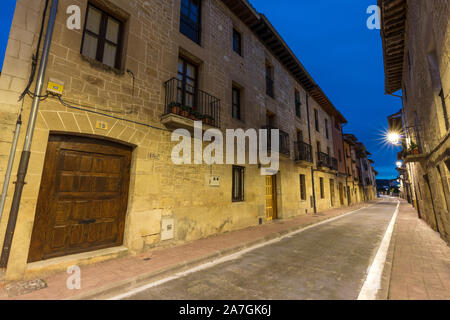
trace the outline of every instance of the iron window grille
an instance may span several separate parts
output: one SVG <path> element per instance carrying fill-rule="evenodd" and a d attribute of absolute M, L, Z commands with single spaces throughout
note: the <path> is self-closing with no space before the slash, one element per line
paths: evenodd
<path fill-rule="evenodd" d="M 306 161 L 312 163 L 313 161 L 312 147 L 311 145 L 301 141 L 297 141 L 296 143 L 295 141 L 295 160 L 298 161 Z"/>

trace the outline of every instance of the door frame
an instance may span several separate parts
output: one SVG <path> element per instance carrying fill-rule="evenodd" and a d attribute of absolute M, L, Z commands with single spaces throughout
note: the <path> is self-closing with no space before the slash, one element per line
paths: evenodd
<path fill-rule="evenodd" d="M 71 138 L 75 139 L 83 139 L 95 141 L 95 140 L 108 142 L 112 145 L 122 146 L 130 149 L 130 164 L 129 181 L 126 186 L 127 190 L 126 208 L 125 208 L 123 225 L 122 244 L 123 244 L 126 238 L 126 223 L 130 207 L 129 203 L 130 201 L 130 191 L 132 183 L 132 174 L 134 149 L 136 148 L 136 145 L 116 139 L 104 136 L 100 136 L 93 134 L 65 132 L 66 131 L 50 131 L 48 137 L 47 144 L 45 147 L 45 151 L 44 166 L 42 170 L 42 174 L 38 194 L 36 208 L 34 213 L 33 228 L 32 232 L 30 235 L 29 251 L 27 255 L 27 262 L 29 263 L 33 262 L 31 255 L 32 247 L 37 245 L 41 248 L 40 253 L 43 254 L 43 248 L 46 243 L 33 243 L 35 229 L 37 224 L 41 224 L 48 221 L 42 219 L 38 219 L 37 214 L 40 207 L 40 198 L 49 190 L 43 190 L 42 186 L 45 181 L 51 177 L 44 176 L 45 164 L 52 160 L 56 165 L 57 159 L 55 158 L 51 158 L 54 154 L 49 153 L 49 144 L 51 141 L 52 137 L 63 137 L 67 139 L 66 142 L 71 140 Z M 98 250 L 96 247 L 92 250 L 87 250 L 82 252 L 88 252 Z M 68 256 L 79 253 L 69 253 L 63 256 Z M 42 261 L 45 259 L 41 259 L 35 261 Z"/>
<path fill-rule="evenodd" d="M 277 176 L 279 175 L 269 175 L 265 177 L 266 179 L 265 183 L 266 189 L 266 195 L 265 193 L 266 201 L 266 217 L 267 221 L 271 221 L 279 219 L 278 218 L 278 209 L 277 188 Z M 267 179 L 271 178 L 272 188 L 272 206 L 273 214 L 270 218 L 268 214 L 267 203 L 267 195 L 268 197 L 267 190 Z"/>

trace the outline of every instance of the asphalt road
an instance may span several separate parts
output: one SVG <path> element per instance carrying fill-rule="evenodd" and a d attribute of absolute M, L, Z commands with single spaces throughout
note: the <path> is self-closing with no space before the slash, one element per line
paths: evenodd
<path fill-rule="evenodd" d="M 270 300 L 274 299 L 287 300 L 310 299 L 316 300 L 327 299 L 356 299 L 366 278 L 368 269 L 371 264 L 396 208 L 397 202 L 387 200 L 372 206 L 335 220 L 304 231 L 275 243 L 248 252 L 233 260 L 221 263 L 204 270 L 195 272 L 132 295 L 125 299 L 138 300 L 258 300 Z"/>

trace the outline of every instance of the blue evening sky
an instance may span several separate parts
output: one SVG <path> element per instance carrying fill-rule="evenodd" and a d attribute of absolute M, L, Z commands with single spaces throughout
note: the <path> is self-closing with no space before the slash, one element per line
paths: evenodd
<path fill-rule="evenodd" d="M 372 154 L 376 169 L 379 173 L 378 179 L 392 179 L 398 176 L 395 165 L 398 150 L 382 142 L 383 132 L 387 130 L 387 116 L 401 110 L 401 99 L 384 95 L 384 76 L 383 57 L 380 30 L 369 30 L 365 24 L 370 15 L 366 13 L 368 6 L 377 4 L 377 0 L 345 0 L 341 1 L 323 0 L 249 0 L 257 11 L 264 14 L 271 22 L 311 75 L 334 104 L 343 114 L 349 122 L 344 128 L 344 133 L 354 133 Z"/>
<path fill-rule="evenodd" d="M 384 145 L 382 141 L 383 131 L 387 129 L 387 116 L 401 109 L 400 99 L 384 95 L 384 79 L 382 49 L 379 30 L 370 30 L 365 26 L 369 16 L 366 12 L 368 6 L 376 4 L 376 0 L 345 0 L 341 1 L 325 0 L 280 0 L 275 2 L 271 0 L 249 0 L 258 12 L 264 13 L 336 107 L 342 112 L 349 122 L 343 132 L 356 134 L 373 155 L 376 169 L 379 173 L 378 179 L 397 178 L 395 167 L 397 149 Z M 0 71 L 3 60 L 16 0 L 2 0 L 2 9 L 0 13 Z"/>
<path fill-rule="evenodd" d="M 2 0 L 1 8 L 0 13 L 0 72 L 2 69 L 7 42 L 12 22 L 13 13 L 15 8 L 16 0 Z"/>

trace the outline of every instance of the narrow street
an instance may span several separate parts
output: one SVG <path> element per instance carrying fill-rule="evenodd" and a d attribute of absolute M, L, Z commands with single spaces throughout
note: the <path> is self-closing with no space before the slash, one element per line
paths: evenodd
<path fill-rule="evenodd" d="M 276 242 L 246 253 L 237 258 L 185 276 L 161 284 L 145 290 L 137 290 L 123 294 L 115 298 L 149 300 L 219 299 L 217 300 L 251 299 L 356 299 L 366 278 L 368 269 L 371 264 L 396 208 L 398 201 L 386 200 L 333 221 L 322 224 Z"/>

